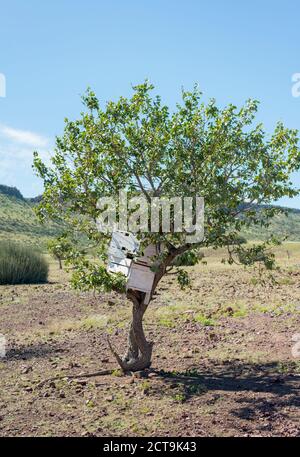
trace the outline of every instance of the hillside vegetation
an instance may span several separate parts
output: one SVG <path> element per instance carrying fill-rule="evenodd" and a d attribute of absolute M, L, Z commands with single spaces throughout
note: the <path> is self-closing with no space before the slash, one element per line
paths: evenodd
<path fill-rule="evenodd" d="M 41 248 L 45 248 L 47 241 L 52 237 L 57 236 L 60 232 L 59 227 L 52 224 L 44 225 L 40 224 L 34 212 L 34 203 L 30 202 L 23 198 L 21 194 L 17 196 L 11 194 L 3 193 L 0 187 L 0 239 L 19 241 L 23 242 L 26 244 L 35 245 Z"/>
<path fill-rule="evenodd" d="M 249 229 L 244 231 L 243 234 L 248 240 L 264 240 L 272 233 L 278 237 L 282 239 L 286 239 L 288 241 L 300 241 L 300 210 L 290 208 L 286 210 L 287 214 L 282 213 L 282 214 L 275 215 L 270 226 L 267 230 L 258 226 L 254 226 Z"/>

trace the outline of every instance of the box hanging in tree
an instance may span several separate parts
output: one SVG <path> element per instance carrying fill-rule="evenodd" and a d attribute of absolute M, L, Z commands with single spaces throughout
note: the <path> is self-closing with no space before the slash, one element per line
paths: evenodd
<path fill-rule="evenodd" d="M 119 231 L 117 232 L 113 232 L 111 242 L 108 251 L 108 263 L 107 270 L 112 273 L 121 273 L 128 276 L 131 263 L 134 256 L 137 255 L 139 247 L 139 242 L 132 233 Z"/>
<path fill-rule="evenodd" d="M 155 273 L 151 269 L 152 266 L 155 260 L 155 256 L 156 256 L 161 252 L 156 244 L 151 244 L 145 248 L 142 256 L 138 257 L 135 261 L 133 261 L 130 267 L 129 274 L 126 287 L 126 290 L 137 290 L 142 292 L 146 294 L 145 296 L 144 303 L 148 304 L 150 300 L 154 281 L 155 277 Z"/>
<path fill-rule="evenodd" d="M 145 304 L 149 303 L 151 297 L 151 293 L 155 277 L 155 272 L 151 271 L 150 266 L 145 264 L 139 263 L 133 261 L 130 267 L 129 274 L 126 286 L 127 292 L 129 289 L 143 292 L 146 294 L 144 302 Z"/>

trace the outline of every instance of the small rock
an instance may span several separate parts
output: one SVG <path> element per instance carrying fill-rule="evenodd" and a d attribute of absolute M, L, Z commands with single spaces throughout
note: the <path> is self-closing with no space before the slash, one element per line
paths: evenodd
<path fill-rule="evenodd" d="M 150 372 L 148 375 L 148 378 L 151 378 L 158 377 L 158 374 L 154 372 Z"/>
<path fill-rule="evenodd" d="M 191 354 L 184 354 L 183 357 L 185 359 L 193 358 L 193 355 Z"/>

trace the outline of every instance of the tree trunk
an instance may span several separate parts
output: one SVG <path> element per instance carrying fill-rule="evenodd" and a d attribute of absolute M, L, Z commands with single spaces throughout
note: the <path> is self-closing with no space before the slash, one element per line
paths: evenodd
<path fill-rule="evenodd" d="M 128 340 L 128 348 L 127 352 L 123 358 L 119 357 L 115 350 L 109 345 L 123 371 L 127 372 L 130 371 L 139 371 L 143 370 L 151 365 L 153 343 L 147 341 L 144 332 L 142 320 L 147 307 L 144 303 L 144 295 L 136 291 L 130 291 L 128 294 L 128 298 L 132 301 L 133 305 L 132 312 L 132 320 L 131 322 Z"/>
<path fill-rule="evenodd" d="M 61 258 L 58 259 L 59 263 L 59 268 L 61 271 L 63 267 L 62 266 L 62 262 Z"/>
<path fill-rule="evenodd" d="M 131 321 L 129 333 L 128 338 L 128 346 L 127 353 L 124 355 L 123 360 L 127 362 L 132 359 L 136 359 L 138 357 L 139 349 L 139 348 L 136 341 L 133 324 L 133 321 Z"/>
<path fill-rule="evenodd" d="M 108 343 L 111 350 L 121 368 L 124 372 L 135 371 L 140 371 L 151 366 L 153 342 L 147 342 L 144 332 L 142 320 L 147 307 L 144 303 L 145 294 L 134 290 L 129 290 L 127 293 L 127 298 L 131 300 L 133 304 L 132 315 L 128 339 L 128 348 L 126 354 L 121 358 L 111 344 L 108 337 Z M 164 275 L 168 266 L 169 266 L 176 256 L 183 253 L 189 249 L 191 245 L 187 244 L 179 248 L 172 248 L 162 263 L 155 277 L 151 295 L 151 298 L 159 282 Z"/>

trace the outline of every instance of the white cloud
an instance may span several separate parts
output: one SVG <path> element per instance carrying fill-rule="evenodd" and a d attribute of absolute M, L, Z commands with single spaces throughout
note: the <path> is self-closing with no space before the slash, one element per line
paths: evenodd
<path fill-rule="evenodd" d="M 51 152 L 53 148 L 53 143 L 45 137 L 30 131 L 19 130 L 0 123 L 0 184 L 4 184 L 18 187 L 26 197 L 39 195 L 42 191 L 42 183 L 40 179 L 35 176 L 32 169 L 33 159 L 33 151 L 37 150 L 40 156 L 46 164 L 50 164 Z"/>
<path fill-rule="evenodd" d="M 38 148 L 48 146 L 49 140 L 45 137 L 36 133 L 29 131 L 16 129 L 5 125 L 0 125 L 0 134 L 9 139 L 15 142 Z"/>

